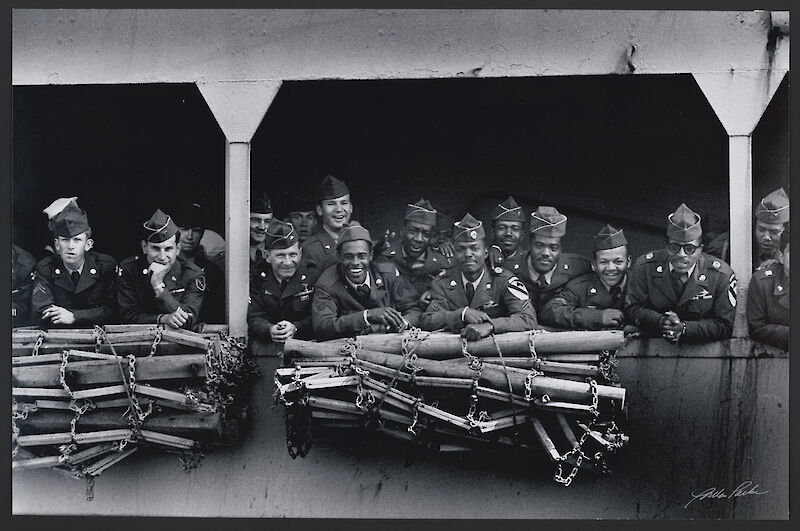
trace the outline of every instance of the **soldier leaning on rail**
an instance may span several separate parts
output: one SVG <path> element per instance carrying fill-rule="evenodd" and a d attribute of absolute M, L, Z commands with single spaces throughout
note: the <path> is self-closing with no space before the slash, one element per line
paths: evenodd
<path fill-rule="evenodd" d="M 608 329 L 622 329 L 624 324 L 624 316 L 623 312 L 627 287 L 627 271 L 631 263 L 625 236 L 622 230 L 606 225 L 593 239 L 593 255 L 592 266 L 593 272 L 570 280 L 562 290 L 545 304 L 539 321 L 545 325 L 569 329 L 595 330 Z"/>
<path fill-rule="evenodd" d="M 575 253 L 563 253 L 561 244 L 566 231 L 567 217 L 553 207 L 541 206 L 531 214 L 530 231 L 530 248 L 520 259 L 524 265 L 520 266 L 519 277 L 524 283 L 530 295 L 536 315 L 540 315 L 544 304 L 560 291 L 567 282 L 571 279 L 591 272 L 590 262 L 585 258 Z"/>
<path fill-rule="evenodd" d="M 273 219 L 267 230 L 267 238 L 265 242 L 265 261 L 259 263 L 259 269 L 251 276 L 250 287 L 250 299 L 247 312 L 248 332 L 251 338 L 266 342 L 284 342 L 289 338 L 313 339 L 311 316 L 312 298 L 316 279 L 299 266 L 302 254 L 299 243 L 297 233 L 291 224 Z"/>
<path fill-rule="evenodd" d="M 30 313 L 31 297 L 34 275 L 34 271 L 37 261 L 32 255 L 20 247 L 12 244 L 11 252 L 12 260 L 11 275 L 12 279 L 11 292 L 12 307 L 11 305 L 12 327 L 19 327 L 28 325 L 30 321 Z"/>
<path fill-rule="evenodd" d="M 628 320 L 636 325 L 645 336 L 662 337 L 670 342 L 702 343 L 730 338 L 732 333 L 736 300 L 736 278 L 730 267 L 723 261 L 702 252 L 700 216 L 682 203 L 677 210 L 668 216 L 667 239 L 666 249 L 648 252 L 637 260 L 629 275 L 629 284 L 626 305 L 626 315 Z"/>
<path fill-rule="evenodd" d="M 789 244 L 787 244 L 781 256 L 766 267 L 756 271 L 750 281 L 747 299 L 747 315 L 750 338 L 788 351 L 789 345 L 790 265 Z"/>
<path fill-rule="evenodd" d="M 48 224 L 54 236 L 54 255 L 46 257 L 37 263 L 34 275 L 34 283 L 31 294 L 31 323 L 41 327 L 89 327 L 113 322 L 115 314 L 114 301 L 114 286 L 117 273 L 116 261 L 110 256 L 92 251 L 93 242 L 86 212 L 76 204 L 77 197 L 57 199 L 43 211 L 49 218 Z"/>
<path fill-rule="evenodd" d="M 492 228 L 494 240 L 489 252 L 489 263 L 491 268 L 501 267 L 516 275 L 520 274 L 520 270 L 524 266 L 525 252 L 519 249 L 524 227 L 525 215 L 513 197 L 509 196 L 506 200 L 496 206 L 492 213 Z"/>
<path fill-rule="evenodd" d="M 424 330 L 434 330 L 445 328 L 450 331 L 459 332 L 468 340 L 476 340 L 494 333 L 531 330 L 538 327 L 534 310 L 524 284 L 515 276 L 504 270 L 494 271 L 486 266 L 488 251 L 484 242 L 485 234 L 482 223 L 467 213 L 462 220 L 454 224 L 455 266 L 444 275 L 435 279 L 432 284 L 432 300 L 419 322 Z"/>
<path fill-rule="evenodd" d="M 390 261 L 379 264 L 372 262 L 372 242 L 369 231 L 356 222 L 351 222 L 341 231 L 337 245 L 337 255 L 340 262 L 330 266 L 320 275 L 315 287 L 312 308 L 312 322 L 315 336 L 319 340 L 353 336 L 364 333 L 400 331 L 411 326 L 417 326 L 420 312 L 418 306 L 419 292 L 401 275 Z"/>
<path fill-rule="evenodd" d="M 321 217 L 322 224 L 313 235 L 308 238 L 303 244 L 303 264 L 309 271 L 316 270 L 320 275 L 326 268 L 339 262 L 336 250 L 338 239 L 344 227 L 350 222 L 353 209 L 349 190 L 344 182 L 328 174 L 319 185 L 319 202 L 316 207 L 317 214 Z"/>
<path fill-rule="evenodd" d="M 143 236 L 140 243 L 143 254 L 124 259 L 120 264 L 117 286 L 117 302 L 124 323 L 153 323 L 164 324 L 172 328 L 193 330 L 198 321 L 206 286 L 203 269 L 178 257 L 180 231 L 170 216 L 158 209 L 143 225 Z"/>
<path fill-rule="evenodd" d="M 376 249 L 375 256 L 376 263 L 388 262 L 394 264 L 401 275 L 407 279 L 421 295 L 421 309 L 426 308 L 431 299 L 430 292 L 432 280 L 446 272 L 452 265 L 451 260 L 430 246 L 437 220 L 437 212 L 428 201 L 421 199 L 415 203 L 407 205 L 403 229 L 399 237 L 385 241 L 380 250 Z"/>

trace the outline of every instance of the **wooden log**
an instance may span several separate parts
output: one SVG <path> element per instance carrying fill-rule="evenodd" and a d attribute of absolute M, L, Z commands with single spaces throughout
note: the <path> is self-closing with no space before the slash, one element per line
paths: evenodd
<path fill-rule="evenodd" d="M 165 329 L 162 333 L 162 339 L 183 345 L 205 350 L 211 340 L 198 333 L 182 330 Z"/>
<path fill-rule="evenodd" d="M 579 442 L 574 433 L 572 429 L 569 425 L 566 418 L 561 412 L 555 415 L 559 425 L 564 433 L 565 436 L 571 445 L 576 448 L 580 446 Z"/>
<path fill-rule="evenodd" d="M 523 414 L 519 414 L 499 419 L 479 422 L 478 427 L 481 433 L 486 433 L 515 426 L 521 426 L 529 421 L 531 415 Z"/>
<path fill-rule="evenodd" d="M 132 354 L 138 357 L 148 356 L 151 349 L 151 342 L 125 342 L 112 344 L 117 354 L 123 355 Z M 198 349 L 167 341 L 163 341 L 158 345 L 157 356 L 165 355 L 196 354 Z M 40 355 L 46 354 L 59 353 L 65 350 L 86 348 L 86 344 L 82 344 L 71 342 L 69 343 L 59 343 L 43 344 L 38 351 Z M 24 356 L 31 356 L 33 344 L 28 344 L 22 345 L 14 343 L 12 346 L 12 355 L 21 357 Z M 111 347 L 107 343 L 103 343 L 99 349 L 101 353 L 109 354 L 113 354 Z"/>
<path fill-rule="evenodd" d="M 116 443 L 104 443 L 90 447 L 85 450 L 68 455 L 65 461 L 62 463 L 60 456 L 51 456 L 31 458 L 12 461 L 12 470 L 24 470 L 55 467 L 63 464 L 74 465 L 99 456 L 114 450 L 117 446 Z"/>
<path fill-rule="evenodd" d="M 134 453 L 138 448 L 135 445 L 121 452 L 116 452 L 106 456 L 86 467 L 83 471 L 86 474 L 90 476 L 95 476 L 99 475 L 111 466 Z"/>
<path fill-rule="evenodd" d="M 201 354 L 192 355 L 158 356 L 140 358 L 136 360 L 135 374 L 137 382 L 179 379 L 189 379 L 204 378 L 206 374 L 205 356 Z M 95 385 L 119 382 L 121 378 L 118 362 L 114 360 L 92 360 L 90 361 L 72 361 L 68 363 L 65 374 L 69 386 Z M 43 366 L 12 367 L 12 382 L 18 387 L 60 387 L 60 365 L 47 365 Z M 128 375 L 128 359 L 120 359 L 124 373 Z"/>
<path fill-rule="evenodd" d="M 128 440 L 134 435 L 131 429 L 119 429 L 115 430 L 110 430 L 75 434 L 74 441 L 70 432 L 19 436 L 17 441 L 20 446 L 34 446 L 66 444 L 73 442 L 77 444 L 89 444 L 103 442 L 122 440 Z"/>
<path fill-rule="evenodd" d="M 195 446 L 195 441 L 191 439 L 143 429 L 140 432 L 140 436 L 142 440 L 149 442 L 177 448 L 190 449 Z"/>
<path fill-rule="evenodd" d="M 545 360 L 556 362 L 579 363 L 599 363 L 600 359 L 600 355 L 595 353 L 547 353 L 539 357 Z"/>
<path fill-rule="evenodd" d="M 108 324 L 103 326 L 104 331 L 108 334 L 113 334 L 134 331 L 147 331 L 147 330 L 155 332 L 158 326 L 155 324 Z"/>
<path fill-rule="evenodd" d="M 212 438 L 222 436 L 222 421 L 220 412 L 202 412 L 194 411 L 188 412 L 162 411 L 153 413 L 143 420 L 143 427 L 167 434 L 193 438 L 195 437 Z M 22 433 L 27 435 L 68 431 L 75 414 L 70 411 L 48 410 L 29 415 L 27 419 L 17 423 Z M 81 415 L 77 423 L 77 429 L 81 432 L 129 428 L 128 420 L 121 416 L 120 412 L 106 409 L 88 411 Z"/>
<path fill-rule="evenodd" d="M 12 356 L 12 367 L 43 364 L 50 363 L 60 363 L 62 359 L 62 353 L 54 353 L 52 354 L 45 354 L 34 356 L 30 355 L 24 356 Z"/>
<path fill-rule="evenodd" d="M 546 394 L 552 399 L 580 402 L 591 401 L 590 384 L 543 376 L 537 376 L 532 379 L 531 389 L 533 394 L 539 396 Z M 508 390 L 507 374 L 515 394 L 524 395 L 526 376 L 491 365 L 486 363 L 481 370 L 479 383 L 484 386 L 500 390 Z M 468 367 L 418 357 L 414 364 L 422 369 L 417 375 L 422 376 L 435 376 L 470 379 L 475 377 L 477 373 Z M 404 356 L 366 350 L 360 350 L 357 358 L 395 370 L 400 367 L 406 372 Z M 624 403 L 625 388 L 597 385 L 598 398 L 618 400 L 621 408 Z M 303 354 L 310 355 L 309 351 Z"/>
<path fill-rule="evenodd" d="M 534 333 L 534 346 L 537 354 L 595 352 L 606 350 L 617 350 L 624 345 L 625 339 L 622 331 L 609 330 L 607 331 L 576 331 L 548 332 L 540 331 Z M 529 353 L 529 332 L 509 332 L 495 336 L 496 342 L 490 337 L 467 343 L 467 349 L 473 356 L 496 356 L 498 346 L 504 355 L 516 355 Z M 416 347 L 414 351 L 418 356 L 430 359 L 447 359 L 461 356 L 462 340 L 458 334 L 436 332 L 428 334 L 423 334 L 424 340 L 418 343 L 412 341 L 410 347 Z M 343 346 L 347 340 L 339 339 L 319 343 L 290 339 L 284 344 L 284 352 L 298 352 L 304 355 L 318 356 L 324 354 L 331 356 L 341 355 Z M 358 340 L 364 349 L 389 353 L 400 354 L 403 338 L 408 334 L 374 334 L 358 336 Z"/>
<path fill-rule="evenodd" d="M 596 378 L 600 376 L 600 372 L 598 367 L 586 364 L 574 363 L 564 363 L 542 360 L 535 360 L 532 358 L 512 358 L 510 363 L 508 358 L 503 359 L 492 357 L 490 358 L 482 358 L 483 363 L 489 363 L 494 365 L 503 366 L 503 360 L 508 368 L 535 368 L 540 371 L 547 373 L 566 374 L 573 374 L 586 376 L 590 376 Z M 468 359 L 464 358 L 464 362 L 468 363 Z"/>
<path fill-rule="evenodd" d="M 539 441 L 552 460 L 557 463 L 561 456 L 552 440 L 539 420 L 535 417 L 531 419 L 533 425 L 535 434 L 536 434 Z"/>

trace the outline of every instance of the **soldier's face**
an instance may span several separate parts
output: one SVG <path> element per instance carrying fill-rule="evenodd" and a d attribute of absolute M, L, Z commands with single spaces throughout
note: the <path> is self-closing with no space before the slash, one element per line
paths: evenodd
<path fill-rule="evenodd" d="M 403 230 L 403 246 L 407 254 L 413 258 L 417 258 L 425 252 L 431 240 L 433 233 L 433 226 L 413 221 L 406 221 Z"/>
<path fill-rule="evenodd" d="M 677 273 L 688 273 L 691 268 L 696 264 L 702 252 L 702 246 L 699 238 L 688 242 L 680 242 L 669 240 L 667 246 L 668 259 Z M 687 253 L 687 250 L 692 251 L 691 253 Z"/>
<path fill-rule="evenodd" d="M 480 272 L 488 255 L 488 251 L 483 240 L 467 241 L 468 242 L 459 241 L 455 242 L 453 258 L 458 268 L 468 277 Z"/>
<path fill-rule="evenodd" d="M 338 232 L 344 225 L 350 221 L 353 207 L 350 198 L 350 193 L 341 197 L 322 201 L 316 208 L 317 212 L 321 217 L 324 225 L 334 232 Z"/>
<path fill-rule="evenodd" d="M 265 251 L 266 261 L 271 265 L 273 273 L 278 280 L 282 280 L 291 278 L 297 270 L 298 265 L 301 259 L 301 251 L 299 243 L 296 243 L 290 247 L 285 249 L 277 249 Z"/>
<path fill-rule="evenodd" d="M 768 253 L 772 256 L 779 247 L 781 236 L 785 229 L 784 223 L 768 223 L 760 220 L 756 220 L 756 224 L 754 228 L 754 233 L 755 239 L 759 248 L 759 253 L 764 254 Z"/>
<path fill-rule="evenodd" d="M 81 267 L 85 259 L 85 253 L 91 249 L 93 245 L 93 240 L 87 237 L 87 233 L 82 233 L 72 237 L 63 237 L 59 236 L 55 238 L 54 245 L 56 252 L 60 257 L 65 265 L 72 267 L 74 270 Z"/>
<path fill-rule="evenodd" d="M 181 236 L 179 246 L 182 254 L 192 256 L 197 250 L 204 232 L 204 228 L 196 227 L 194 228 L 180 229 Z"/>
<path fill-rule="evenodd" d="M 166 266 L 170 266 L 177 260 L 178 250 L 177 235 L 174 236 L 162 242 L 141 242 L 143 252 L 149 264 L 156 262 Z"/>
<path fill-rule="evenodd" d="M 535 271 L 539 274 L 543 274 L 548 272 L 553 269 L 559 258 L 561 253 L 561 237 L 549 237 L 535 234 L 531 236 L 530 256 L 532 265 Z"/>
<path fill-rule="evenodd" d="M 289 221 L 293 226 L 298 236 L 298 238 L 301 243 L 311 235 L 316 225 L 316 218 L 313 211 L 298 211 L 289 213 Z"/>
<path fill-rule="evenodd" d="M 446 225 L 437 228 L 436 241 L 437 244 L 440 245 L 444 243 L 451 243 L 452 241 L 453 228 L 452 225 Z"/>
<path fill-rule="evenodd" d="M 251 244 L 259 244 L 264 242 L 266 238 L 266 231 L 269 224 L 273 217 L 272 213 L 267 214 L 250 212 L 250 240 Z"/>
<path fill-rule="evenodd" d="M 369 243 L 363 240 L 356 240 L 343 243 L 339 250 L 339 258 L 344 270 L 345 276 L 353 283 L 357 285 L 363 283 L 366 279 L 371 259 L 371 249 Z"/>
<path fill-rule="evenodd" d="M 630 266 L 631 260 L 626 246 L 622 246 L 611 249 L 595 251 L 592 264 L 592 268 L 607 287 L 613 287 L 619 285 L 625 277 L 626 272 Z"/>
<path fill-rule="evenodd" d="M 494 222 L 494 241 L 503 251 L 506 255 L 510 255 L 518 249 L 522 235 L 523 222 L 507 221 Z"/>

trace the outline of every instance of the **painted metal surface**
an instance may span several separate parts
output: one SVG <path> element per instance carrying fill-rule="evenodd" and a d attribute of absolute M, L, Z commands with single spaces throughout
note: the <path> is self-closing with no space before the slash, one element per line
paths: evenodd
<path fill-rule="evenodd" d="M 250 144 L 245 142 L 227 142 L 225 146 L 225 220 L 226 234 L 237 235 L 249 234 L 250 149 Z M 229 237 L 226 241 L 225 265 L 227 281 L 226 306 L 230 336 L 239 338 L 247 336 L 247 324 L 246 320 L 247 306 L 243 302 L 249 298 L 249 238 L 241 237 Z"/>
<path fill-rule="evenodd" d="M 207 455 L 199 468 L 184 474 L 176 457 L 140 453 L 109 470 L 96 481 L 94 502 L 86 502 L 83 483 L 45 469 L 12 474 L 13 513 L 263 517 L 288 517 L 613 518 L 669 519 L 682 518 L 788 518 L 788 355 L 740 341 L 677 349 L 660 340 L 631 342 L 620 360 L 618 371 L 628 391 L 630 444 L 613 464 L 612 476 L 601 479 L 582 472 L 568 489 L 552 482 L 553 469 L 544 456 L 515 453 L 464 456 L 453 454 L 422 456 L 389 439 L 354 437 L 337 442 L 316 441 L 307 457 L 292 460 L 286 451 L 282 407 L 272 409 L 272 373 L 279 363 L 276 358 L 258 358 L 263 374 L 253 389 L 250 430 L 238 446 Z M 744 481 L 754 481 L 765 494 L 693 500 L 692 494 L 714 486 L 729 495 Z"/>

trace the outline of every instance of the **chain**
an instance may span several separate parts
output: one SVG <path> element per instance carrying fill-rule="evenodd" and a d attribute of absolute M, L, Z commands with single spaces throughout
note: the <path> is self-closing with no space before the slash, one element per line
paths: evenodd
<path fill-rule="evenodd" d="M 162 339 L 162 334 L 164 330 L 164 325 L 157 325 L 156 329 L 156 333 L 152 344 L 148 356 L 149 357 L 153 356 L 156 352 L 158 346 Z"/>
<path fill-rule="evenodd" d="M 247 345 L 239 341 L 234 337 L 221 332 L 220 335 L 222 338 L 230 344 L 234 345 L 238 349 L 242 351 L 247 349 Z"/>
<path fill-rule="evenodd" d="M 90 475 L 86 475 L 86 501 L 92 501 L 94 497 L 94 476 Z"/>
<path fill-rule="evenodd" d="M 72 440 L 74 441 L 77 434 L 77 423 L 80 417 L 89 410 L 95 408 L 95 406 L 89 399 L 85 400 L 81 406 L 78 406 L 76 399 L 71 399 L 68 408 L 76 414 L 70 422 L 70 435 Z"/>
<path fill-rule="evenodd" d="M 524 381 L 525 391 L 525 400 L 529 402 L 533 399 L 532 393 L 533 385 L 533 379 L 538 376 L 541 376 L 545 373 L 535 370 L 537 369 L 532 369 L 530 373 L 527 374 Z"/>
<path fill-rule="evenodd" d="M 590 411 L 595 419 L 599 416 L 598 405 L 598 395 L 597 384 L 594 379 L 588 378 L 588 382 L 590 386 L 590 391 L 592 395 L 592 403 Z"/>
<path fill-rule="evenodd" d="M 554 476 L 555 481 L 562 484 L 566 487 L 570 485 L 577 474 L 584 458 L 586 457 L 582 450 L 582 448 L 588 436 L 589 431 L 585 431 L 582 435 L 579 441 L 578 446 L 569 451 L 556 459 L 557 463 L 557 470 Z M 575 465 L 568 475 L 567 477 L 563 477 L 562 462 L 572 455 L 577 453 L 578 455 Z"/>
<path fill-rule="evenodd" d="M 599 370 L 601 374 L 607 381 L 614 382 L 618 382 L 619 378 L 616 373 L 616 368 L 618 364 L 617 360 L 615 358 L 615 353 L 612 353 L 607 350 L 603 350 L 600 354 Z"/>
<path fill-rule="evenodd" d="M 15 402 L 12 406 L 12 419 L 19 419 L 26 420 L 29 413 L 38 411 L 38 407 L 34 404 L 24 403 L 21 407 L 22 411 L 18 413 L 17 408 L 18 406 Z"/>
<path fill-rule="evenodd" d="M 38 336 L 36 341 L 33 347 L 32 354 L 32 356 L 35 356 L 39 354 L 39 349 L 43 343 L 45 336 L 45 335 L 42 331 Z"/>
<path fill-rule="evenodd" d="M 205 361 L 206 367 L 206 377 L 208 384 L 215 380 L 217 376 L 214 368 L 213 343 L 209 341 L 207 344 L 206 349 Z"/>
<path fill-rule="evenodd" d="M 418 415 L 419 417 L 418 409 L 420 402 L 419 398 L 413 405 L 413 416 L 411 425 L 406 430 L 414 436 L 418 436 L 418 431 L 415 429 L 418 422 Z"/>
<path fill-rule="evenodd" d="M 69 350 L 63 350 L 62 353 L 62 359 L 59 372 L 60 379 L 60 383 L 63 389 L 67 392 L 70 399 L 74 399 L 74 395 L 66 381 L 66 370 L 68 362 L 69 354 Z"/>
<path fill-rule="evenodd" d="M 193 470 L 198 469 L 204 457 L 203 453 L 197 445 L 190 450 L 183 452 L 179 457 L 179 461 L 181 462 L 184 472 L 188 473 Z"/>
<path fill-rule="evenodd" d="M 128 355 L 129 377 L 129 384 L 131 395 L 131 400 L 130 400 L 139 423 L 143 422 L 148 415 L 152 412 L 152 400 L 150 403 L 147 414 L 143 412 L 139 404 L 138 399 L 135 394 L 136 387 L 135 366 L 135 356 L 131 354 Z"/>
<path fill-rule="evenodd" d="M 462 355 L 470 360 L 469 364 L 469 368 L 480 372 L 482 368 L 482 361 L 477 357 L 468 352 L 467 346 L 467 342 L 466 338 L 461 338 L 462 345 L 461 352 L 462 350 Z"/>
<path fill-rule="evenodd" d="M 466 418 L 469 422 L 470 426 L 474 428 L 474 427 L 478 425 L 478 421 L 475 420 L 474 416 L 476 411 L 478 398 L 477 393 L 478 382 L 477 378 L 474 378 L 472 384 L 470 398 L 469 396 L 470 403 L 468 411 Z"/>
<path fill-rule="evenodd" d="M 95 342 L 94 348 L 96 353 L 100 352 L 103 340 L 104 331 L 99 325 L 95 325 L 93 331 Z"/>
<path fill-rule="evenodd" d="M 538 362 L 540 359 L 536 351 L 535 345 L 535 341 L 534 337 L 537 331 L 530 331 L 528 340 L 529 346 L 529 351 L 534 361 Z"/>
<path fill-rule="evenodd" d="M 69 444 L 61 445 L 58 448 L 60 454 L 58 458 L 59 465 L 64 463 L 68 461 L 71 454 L 73 452 L 77 449 L 77 445 L 73 443 Z"/>

